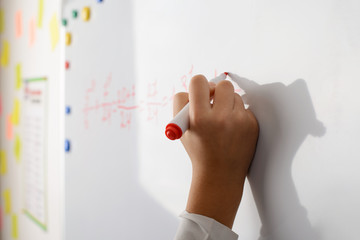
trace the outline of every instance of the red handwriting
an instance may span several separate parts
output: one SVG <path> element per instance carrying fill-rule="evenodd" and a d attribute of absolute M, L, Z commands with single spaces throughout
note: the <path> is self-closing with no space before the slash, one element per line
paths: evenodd
<path fill-rule="evenodd" d="M 175 83 L 168 93 L 161 93 L 158 88 L 158 80 L 153 80 L 147 84 L 146 93 L 144 96 L 137 96 L 137 90 L 135 85 L 125 85 L 119 88 L 115 88 L 112 86 L 113 78 L 111 72 L 102 84 L 97 84 L 96 79 L 92 80 L 90 85 L 85 91 L 85 101 L 83 111 L 85 128 L 90 128 L 90 119 L 92 124 L 97 119 L 98 123 L 105 123 L 111 125 L 115 124 L 124 129 L 130 129 L 135 119 L 135 114 L 140 114 L 149 122 L 157 122 L 159 114 L 171 105 L 176 91 L 176 87 Z M 194 67 L 192 65 L 190 69 L 186 74 L 179 77 L 180 88 L 184 91 L 188 91 L 188 86 L 193 74 Z M 241 92 L 241 89 L 236 89 L 235 92 Z M 215 69 L 214 73 L 217 77 L 217 72 Z"/>
<path fill-rule="evenodd" d="M 162 95 L 159 92 L 157 79 L 147 85 L 147 95 L 142 99 L 136 101 L 136 85 L 128 86 L 124 86 L 118 89 L 112 89 L 112 76 L 110 73 L 104 84 L 99 88 L 96 80 L 92 80 L 90 86 L 85 91 L 85 102 L 83 110 L 84 118 L 84 125 L 87 130 L 90 126 L 90 119 L 97 118 L 99 122 L 110 124 L 118 124 L 122 128 L 130 128 L 133 122 L 136 111 L 146 114 L 145 117 L 147 121 L 157 121 L 159 112 L 161 111 L 171 103 L 175 94 L 175 88 L 174 86 L 168 94 Z M 117 117 L 116 122 L 113 122 L 114 117 Z"/>

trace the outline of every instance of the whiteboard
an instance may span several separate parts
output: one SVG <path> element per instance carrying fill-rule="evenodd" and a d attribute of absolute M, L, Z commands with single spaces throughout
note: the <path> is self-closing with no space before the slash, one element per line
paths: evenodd
<path fill-rule="evenodd" d="M 239 234 L 239 239 L 356 239 L 359 234 L 357 219 L 360 209 L 357 205 L 360 199 L 359 188 L 357 138 L 359 134 L 360 98 L 355 91 L 358 86 L 360 55 L 360 20 L 358 14 L 360 3 L 354 0 L 341 1 L 267 1 L 263 0 L 223 1 L 169 1 L 161 0 L 107 1 L 100 4 L 93 1 L 68 1 L 64 7 L 64 17 L 71 19 L 65 30 L 72 33 L 72 44 L 65 48 L 65 57 L 70 63 L 70 67 L 65 73 L 65 102 L 73 110 L 65 119 L 65 136 L 71 143 L 71 149 L 65 160 L 65 231 L 66 239 L 95 239 L 107 237 L 113 239 L 171 239 L 177 227 L 177 215 L 184 210 L 191 177 L 190 162 L 179 141 L 172 142 L 164 137 L 164 128 L 172 115 L 172 98 L 177 91 L 186 91 L 192 75 L 200 73 L 210 78 L 224 71 L 231 71 L 241 77 L 240 91 L 246 92 L 248 102 L 260 122 L 260 135 L 258 147 L 233 230 Z M 72 9 L 81 10 L 85 5 L 91 7 L 91 19 L 87 22 L 71 18 Z"/>

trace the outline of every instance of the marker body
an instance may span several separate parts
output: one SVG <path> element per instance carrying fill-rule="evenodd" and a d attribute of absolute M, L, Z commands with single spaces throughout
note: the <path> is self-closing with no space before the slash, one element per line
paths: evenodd
<path fill-rule="evenodd" d="M 171 140 L 175 140 L 181 138 L 181 137 L 189 127 L 189 103 L 185 105 L 185 106 L 169 123 L 166 127 L 165 131 L 165 135 Z M 211 80 L 209 81 L 212 82 L 217 83 L 225 79 L 227 75 L 227 73 L 223 73 Z"/>

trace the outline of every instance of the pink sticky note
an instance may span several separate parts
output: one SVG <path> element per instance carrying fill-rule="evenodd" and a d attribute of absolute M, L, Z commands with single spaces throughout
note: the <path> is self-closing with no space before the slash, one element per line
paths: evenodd
<path fill-rule="evenodd" d="M 29 28 L 29 43 L 30 47 L 34 45 L 35 39 L 35 35 L 36 25 L 35 18 L 31 18 Z"/>
<path fill-rule="evenodd" d="M 12 140 L 13 138 L 13 132 L 12 117 L 10 113 L 8 116 L 7 114 L 7 121 L 6 119 L 7 123 L 6 125 L 7 133 L 7 138 L 8 140 Z"/>
<path fill-rule="evenodd" d="M 17 38 L 21 37 L 22 33 L 22 11 L 20 10 L 16 12 L 15 20 L 16 32 L 16 36 Z"/>

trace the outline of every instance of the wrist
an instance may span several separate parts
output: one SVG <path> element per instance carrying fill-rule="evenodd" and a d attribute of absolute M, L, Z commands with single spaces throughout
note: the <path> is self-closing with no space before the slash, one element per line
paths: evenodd
<path fill-rule="evenodd" d="M 221 223 L 231 228 L 233 224 L 240 202 L 241 201 L 245 176 L 237 176 L 236 178 L 231 176 L 219 173 L 219 171 L 214 171 L 209 173 L 205 173 L 202 171 L 194 171 L 187 205 L 186 210 L 190 213 L 200 214 L 212 218 Z"/>

